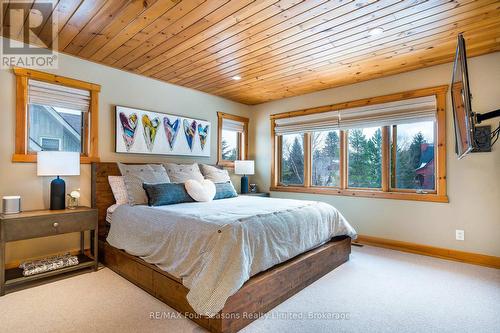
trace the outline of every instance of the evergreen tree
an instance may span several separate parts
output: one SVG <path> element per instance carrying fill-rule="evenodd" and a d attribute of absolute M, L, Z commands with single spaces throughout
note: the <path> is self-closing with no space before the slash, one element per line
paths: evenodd
<path fill-rule="evenodd" d="M 369 185 L 366 181 L 369 170 L 369 164 L 367 150 L 367 142 L 366 138 L 361 129 L 354 129 L 349 131 L 349 167 L 349 186 L 358 187 L 368 187 Z"/>
<path fill-rule="evenodd" d="M 422 133 L 420 132 L 414 136 L 410 145 L 398 145 L 397 150 L 397 168 L 396 172 L 397 178 L 397 188 L 403 188 L 414 189 L 416 185 L 416 169 L 420 167 L 421 155 L 421 145 L 427 143 Z"/>
<path fill-rule="evenodd" d="M 230 146 L 225 139 L 222 139 L 221 145 L 222 155 L 222 159 L 225 160 L 236 160 L 236 154 L 237 156 L 236 148 L 231 148 Z"/>
<path fill-rule="evenodd" d="M 325 181 L 323 178 L 324 164 L 324 158 L 322 155 L 320 150 L 315 150 L 314 149 L 312 158 L 313 162 L 312 167 L 312 184 L 318 186 L 323 186 L 325 185 Z"/>
<path fill-rule="evenodd" d="M 339 158 L 339 137 L 337 133 L 337 131 L 329 131 L 325 140 L 325 146 L 323 150 L 323 154 L 329 157 L 330 160 L 338 160 Z"/>
<path fill-rule="evenodd" d="M 369 166 L 368 172 L 367 179 L 370 185 L 369 187 L 381 187 L 381 173 L 382 169 L 381 158 L 382 142 L 382 138 L 381 129 L 377 129 L 373 136 L 367 143 L 367 152 L 370 168 Z"/>
<path fill-rule="evenodd" d="M 290 149 L 290 152 L 288 160 L 288 166 L 290 171 L 290 178 L 288 182 L 292 184 L 303 184 L 304 164 L 304 155 L 302 147 L 298 135 L 294 140 L 294 141 Z"/>
<path fill-rule="evenodd" d="M 327 174 L 324 181 L 322 185 L 332 186 L 339 185 L 339 169 L 340 149 L 340 140 L 337 131 L 330 131 L 327 135 L 325 142 L 325 146 L 321 154 L 325 160 L 325 166 L 327 170 Z"/>
<path fill-rule="evenodd" d="M 420 165 L 421 157 L 421 146 L 425 143 L 426 143 L 425 139 L 422 133 L 418 132 L 413 138 L 412 142 L 409 148 L 410 160 L 413 169 L 417 169 Z"/>

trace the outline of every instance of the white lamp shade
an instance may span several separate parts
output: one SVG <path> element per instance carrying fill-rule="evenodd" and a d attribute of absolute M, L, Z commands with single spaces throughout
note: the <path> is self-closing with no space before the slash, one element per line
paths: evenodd
<path fill-rule="evenodd" d="M 80 153 L 76 152 L 40 151 L 37 155 L 37 176 L 73 176 L 80 175 Z"/>
<path fill-rule="evenodd" d="M 252 160 L 236 160 L 234 163 L 235 170 L 235 174 L 242 175 L 253 175 L 254 173 L 254 161 Z"/>

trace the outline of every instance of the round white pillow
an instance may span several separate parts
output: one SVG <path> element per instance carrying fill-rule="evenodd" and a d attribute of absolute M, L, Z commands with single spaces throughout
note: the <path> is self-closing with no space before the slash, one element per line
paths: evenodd
<path fill-rule="evenodd" d="M 210 180 L 205 179 L 200 182 L 196 180 L 191 179 L 186 181 L 184 185 L 187 192 L 195 201 L 200 202 L 205 202 L 212 201 L 215 196 L 216 192 L 216 187 L 214 183 Z"/>

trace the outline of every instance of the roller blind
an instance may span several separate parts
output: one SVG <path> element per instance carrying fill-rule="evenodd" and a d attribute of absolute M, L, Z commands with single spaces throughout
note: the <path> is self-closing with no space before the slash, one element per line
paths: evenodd
<path fill-rule="evenodd" d="M 90 100 L 90 91 L 74 88 L 64 86 L 30 79 L 28 82 L 28 99 L 30 104 L 37 104 L 70 109 L 85 112 L 89 110 Z"/>
<path fill-rule="evenodd" d="M 294 117 L 279 119 L 275 119 L 275 131 L 276 135 L 327 130 L 358 128 L 395 125 L 399 124 L 426 121 L 430 120 L 434 121 L 436 117 L 436 100 L 435 96 L 427 96 L 418 98 L 353 108 Z"/>
<path fill-rule="evenodd" d="M 227 119 L 223 119 L 222 128 L 224 130 L 226 130 L 238 132 L 244 132 L 244 123 L 238 121 Z"/>

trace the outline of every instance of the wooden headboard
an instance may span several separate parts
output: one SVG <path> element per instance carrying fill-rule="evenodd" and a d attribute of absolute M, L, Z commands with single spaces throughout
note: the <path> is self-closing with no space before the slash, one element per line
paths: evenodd
<path fill-rule="evenodd" d="M 100 239 L 106 239 L 109 230 L 109 226 L 106 221 L 106 214 L 109 207 L 115 203 L 115 200 L 108 180 L 108 176 L 120 176 L 121 174 L 116 162 L 94 162 L 91 167 L 91 201 L 92 207 L 98 209 L 98 221 L 99 229 L 98 233 Z"/>

